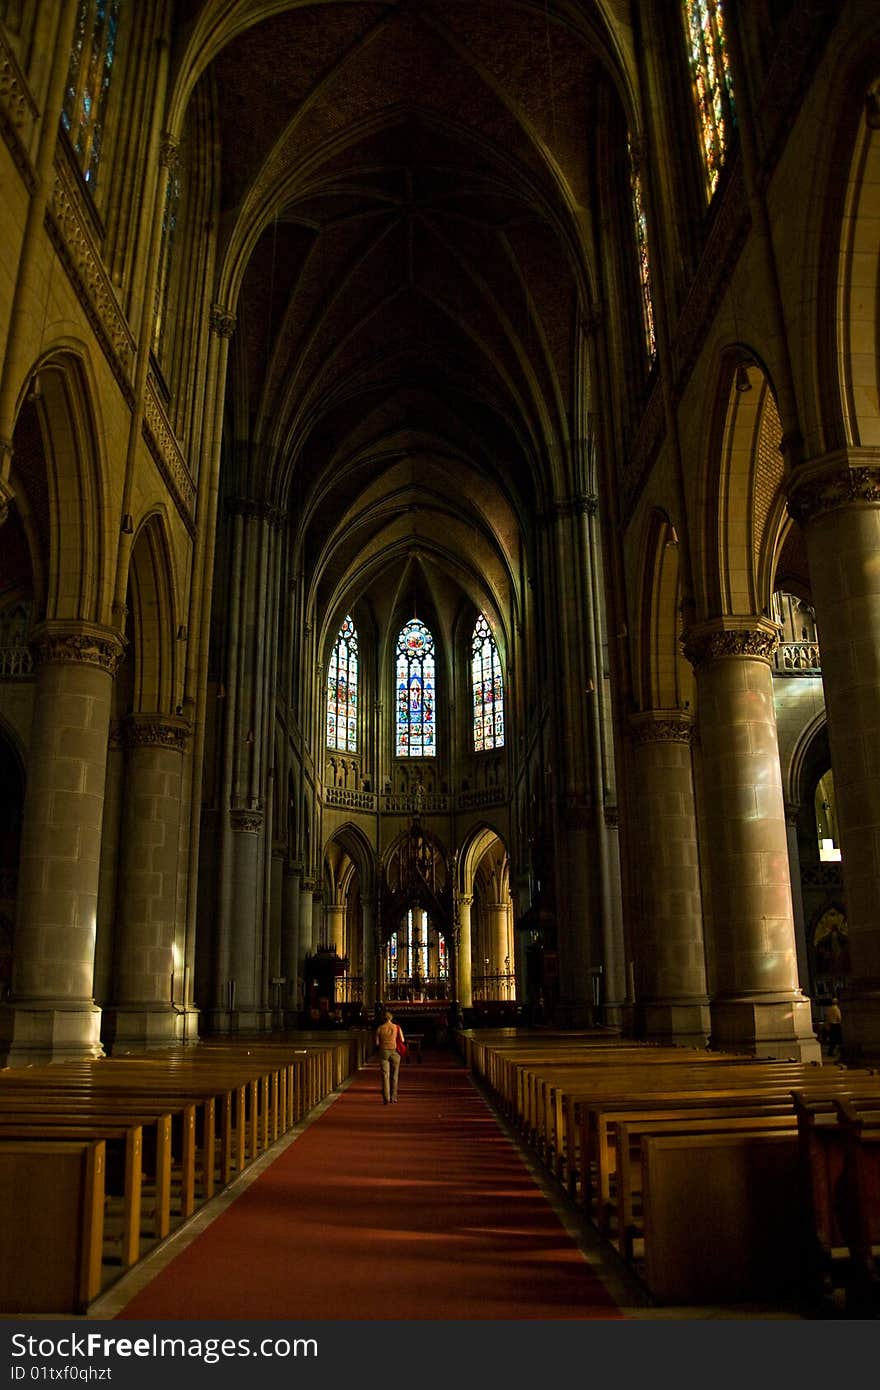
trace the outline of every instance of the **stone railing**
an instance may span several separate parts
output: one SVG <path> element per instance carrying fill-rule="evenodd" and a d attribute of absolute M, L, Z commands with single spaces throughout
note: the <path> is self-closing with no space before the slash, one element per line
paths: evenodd
<path fill-rule="evenodd" d="M 336 807 L 344 809 L 368 811 L 376 812 L 377 806 L 377 797 L 375 793 L 361 790 L 336 787 L 326 787 L 324 794 L 324 804 L 329 807 Z"/>
<path fill-rule="evenodd" d="M 449 796 L 444 793 L 423 793 L 418 796 L 414 793 L 389 794 L 385 793 L 380 800 L 380 811 L 392 814 L 412 814 L 417 812 L 431 814 L 446 813 L 449 809 Z"/>
<path fill-rule="evenodd" d="M 459 810 L 472 810 L 504 805 L 507 799 L 505 788 L 496 786 L 459 792 L 457 799 L 457 806 Z"/>
<path fill-rule="evenodd" d="M 29 648 L 24 646 L 13 646 L 0 649 L 0 679 L 22 679 L 30 677 L 33 673 L 34 665 L 33 656 Z"/>
<path fill-rule="evenodd" d="M 774 671 L 778 674 L 816 674 L 821 672 L 821 662 L 818 641 L 803 641 L 792 643 L 780 643 L 774 654 Z"/>

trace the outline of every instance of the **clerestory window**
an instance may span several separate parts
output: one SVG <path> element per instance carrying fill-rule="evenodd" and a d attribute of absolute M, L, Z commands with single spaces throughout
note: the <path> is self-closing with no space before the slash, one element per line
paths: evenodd
<path fill-rule="evenodd" d="M 496 644 L 485 615 L 481 613 L 475 625 L 471 644 L 474 723 L 474 747 L 476 752 L 497 749 L 504 746 L 504 691 L 500 660 Z"/>
<path fill-rule="evenodd" d="M 333 750 L 351 753 L 357 752 L 358 674 L 358 645 L 356 628 L 350 616 L 346 616 L 342 624 L 331 652 L 328 668 L 327 693 L 327 746 Z"/>
<path fill-rule="evenodd" d="M 415 617 L 407 623 L 399 634 L 396 650 L 396 756 L 401 757 L 432 757 L 436 755 L 436 693 L 434 640 L 428 628 Z"/>
<path fill-rule="evenodd" d="M 682 6 L 692 90 L 706 180 L 707 197 L 711 197 L 714 192 L 730 146 L 735 120 L 732 80 L 729 63 L 723 0 L 683 0 Z"/>

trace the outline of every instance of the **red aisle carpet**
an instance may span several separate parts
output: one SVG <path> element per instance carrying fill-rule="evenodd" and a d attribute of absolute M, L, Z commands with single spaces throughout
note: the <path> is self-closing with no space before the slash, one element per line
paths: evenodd
<path fill-rule="evenodd" d="M 516 1148 L 503 1133 L 456 1057 L 428 1052 L 421 1063 L 401 1066 L 399 1103 L 382 1106 L 378 1062 L 371 1059 L 349 1086 L 231 1205 L 116 1315 L 124 1319 L 608 1319 L 623 1316 L 531 1177 Z"/>

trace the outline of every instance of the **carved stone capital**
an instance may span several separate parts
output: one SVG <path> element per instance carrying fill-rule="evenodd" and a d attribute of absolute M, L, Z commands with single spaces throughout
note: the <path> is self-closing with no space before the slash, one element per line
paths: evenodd
<path fill-rule="evenodd" d="M 211 332 L 222 338 L 231 339 L 236 326 L 236 316 L 230 311 L 220 304 L 213 304 L 209 316 L 209 327 Z"/>
<path fill-rule="evenodd" d="M 185 718 L 155 713 L 137 713 L 127 716 L 118 727 L 118 744 L 126 749 L 147 748 L 158 748 L 181 753 L 185 752 L 187 741 L 192 732 L 192 726 Z"/>
<path fill-rule="evenodd" d="M 750 617 L 741 619 L 725 618 L 693 626 L 686 631 L 682 639 L 682 653 L 695 669 L 707 666 L 718 659 L 757 659 L 770 665 L 779 642 L 781 630 L 778 625 L 765 618 Z"/>
<path fill-rule="evenodd" d="M 641 712 L 630 716 L 629 723 L 630 736 L 634 744 L 641 745 L 672 742 L 692 745 L 694 738 L 694 721 L 690 714 L 681 710 L 654 710 Z"/>
<path fill-rule="evenodd" d="M 86 623 L 75 624 L 52 621 L 37 625 L 31 636 L 30 645 L 37 665 L 70 664 L 95 666 L 115 677 L 125 646 L 124 639 L 117 633 Z"/>
<path fill-rule="evenodd" d="M 256 520 L 266 522 L 275 529 L 280 529 L 286 518 L 286 513 L 274 504 L 262 499 L 242 497 L 231 497 L 226 499 L 225 508 L 228 516 L 240 516 L 247 522 Z"/>
<path fill-rule="evenodd" d="M 788 510 L 793 519 L 802 526 L 819 516 L 844 507 L 859 506 L 877 507 L 880 503 L 880 458 L 875 451 L 863 451 L 859 454 L 840 454 L 826 458 L 815 464 L 806 464 L 794 473 L 789 485 Z"/>
<path fill-rule="evenodd" d="M 159 157 L 160 166 L 173 172 L 179 165 L 179 151 L 180 141 L 177 137 L 166 131 L 162 135 L 160 144 Z"/>
<path fill-rule="evenodd" d="M 263 827 L 263 811 L 235 808 L 230 811 L 230 823 L 233 831 L 254 834 L 259 834 Z"/>

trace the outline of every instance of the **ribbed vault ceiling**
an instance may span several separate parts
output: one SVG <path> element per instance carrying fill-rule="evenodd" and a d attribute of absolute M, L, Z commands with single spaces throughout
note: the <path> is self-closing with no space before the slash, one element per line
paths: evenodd
<path fill-rule="evenodd" d="M 207 84 L 219 127 L 221 230 L 218 295 L 237 312 L 228 391 L 238 477 L 227 479 L 227 490 L 272 499 L 288 509 L 297 531 L 298 560 L 318 612 L 332 621 L 357 598 L 369 597 L 376 613 L 406 574 L 452 614 L 466 595 L 506 630 L 516 614 L 522 551 L 529 552 L 534 524 L 583 429 L 581 323 L 593 306 L 590 187 L 598 93 L 613 101 L 609 73 L 630 39 L 626 29 L 609 27 L 620 5 L 474 0 L 385 4 L 261 4 L 218 2 L 192 6 L 178 33 L 175 67 L 180 101 L 200 83 Z"/>

